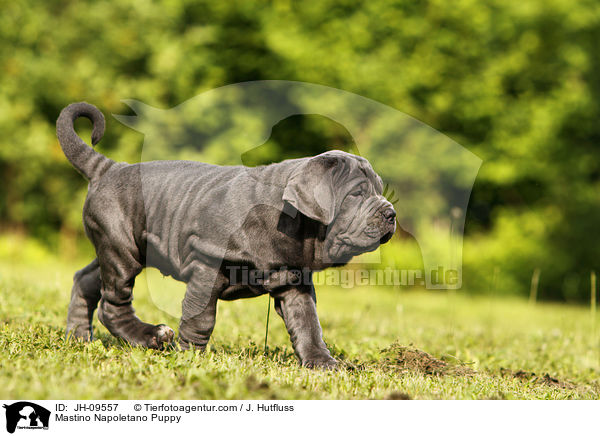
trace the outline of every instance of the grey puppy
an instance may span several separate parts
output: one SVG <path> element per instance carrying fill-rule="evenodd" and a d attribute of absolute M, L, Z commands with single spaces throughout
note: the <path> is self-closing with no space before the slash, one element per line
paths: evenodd
<path fill-rule="evenodd" d="M 136 316 L 132 304 L 132 291 L 136 277 L 145 266 L 158 268 L 161 272 L 187 284 L 179 330 L 179 343 L 184 350 L 191 346 L 204 349 L 214 328 L 218 299 L 231 300 L 269 293 L 274 298 L 276 311 L 283 318 L 296 354 L 303 366 L 333 368 L 337 363 L 326 347 L 317 315 L 312 272 L 347 263 L 354 255 L 373 250 L 390 239 L 396 228 L 394 208 L 382 195 L 382 181 L 365 158 L 334 150 L 311 158 L 293 159 L 261 167 L 219 166 L 187 161 L 160 161 L 135 164 L 117 163 L 97 152 L 76 135 L 73 125 L 77 117 L 86 117 L 93 122 L 92 145 L 98 143 L 104 132 L 104 117 L 96 107 L 83 102 L 68 105 L 57 119 L 57 135 L 66 156 L 76 169 L 90 181 L 83 212 L 84 230 L 95 247 L 97 258 L 75 274 L 67 322 L 68 335 L 89 340 L 92 336 L 93 313 L 98 307 L 98 318 L 111 333 L 135 345 L 158 348 L 174 340 L 173 330 L 166 326 L 145 323 Z"/>

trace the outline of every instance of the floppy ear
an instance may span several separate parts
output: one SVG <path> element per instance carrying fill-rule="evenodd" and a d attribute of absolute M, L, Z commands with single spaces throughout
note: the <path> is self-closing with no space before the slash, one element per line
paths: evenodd
<path fill-rule="evenodd" d="M 339 160 L 335 157 L 331 156 L 316 156 L 299 165 L 292 173 L 284 190 L 282 199 L 286 202 L 305 215 L 328 226 L 334 219 L 336 201 L 334 183 L 334 174 L 339 164 Z"/>

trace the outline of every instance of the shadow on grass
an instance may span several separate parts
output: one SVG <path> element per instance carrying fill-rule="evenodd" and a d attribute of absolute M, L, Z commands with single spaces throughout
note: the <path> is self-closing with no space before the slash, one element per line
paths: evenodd
<path fill-rule="evenodd" d="M 241 348 L 239 345 L 225 344 L 215 344 L 210 346 L 210 352 L 221 353 L 229 355 L 233 355 L 239 358 L 245 358 L 253 360 L 259 358 L 265 358 L 270 360 L 277 364 L 287 367 L 299 364 L 293 352 L 288 347 L 274 346 L 275 347 L 267 346 L 266 348 L 262 345 L 251 342 L 247 345 Z"/>
<path fill-rule="evenodd" d="M 277 346 L 273 347 L 267 347 L 266 351 L 262 345 L 251 342 L 245 346 L 219 343 L 215 344 L 208 343 L 205 353 L 221 354 L 242 359 L 255 360 L 261 358 L 265 358 L 270 360 L 274 363 L 286 367 L 290 367 L 298 364 L 295 355 L 289 348 Z M 131 350 L 137 348 L 144 348 L 139 346 L 133 346 L 127 342 L 108 333 L 103 332 L 94 335 L 94 340 L 100 340 L 105 349 L 109 349 L 114 347 L 123 350 Z M 156 352 L 184 352 L 176 341 L 165 346 Z"/>

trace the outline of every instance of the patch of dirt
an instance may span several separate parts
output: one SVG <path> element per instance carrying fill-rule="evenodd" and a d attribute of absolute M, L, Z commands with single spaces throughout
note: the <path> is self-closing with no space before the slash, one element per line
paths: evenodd
<path fill-rule="evenodd" d="M 474 375 L 476 371 L 463 365 L 454 365 L 438 359 L 423 351 L 412 347 L 403 346 L 395 342 L 389 347 L 381 351 L 384 356 L 381 362 L 384 367 L 403 372 L 417 372 L 428 375 L 439 376 L 447 375 L 464 376 Z"/>
<path fill-rule="evenodd" d="M 423 351 L 413 347 L 400 345 L 397 341 L 382 351 L 383 358 L 379 364 L 386 369 L 402 372 L 416 372 L 433 376 L 444 376 L 448 375 L 457 376 L 470 376 L 478 373 L 459 361 L 459 364 L 452 364 L 437 358 Z M 521 370 L 514 371 L 506 368 L 500 368 L 500 376 L 507 377 L 518 379 L 533 385 L 537 385 L 561 388 L 562 389 L 576 389 L 576 385 L 558 379 L 553 377 L 547 373 L 540 375 L 533 372 Z"/>
<path fill-rule="evenodd" d="M 528 382 L 535 384 L 561 388 L 562 389 L 574 389 L 576 385 L 566 382 L 562 381 L 551 376 L 547 373 L 542 376 L 538 375 L 535 373 L 521 370 L 515 371 L 505 368 L 500 368 L 500 372 L 502 376 L 515 378 L 523 381 Z"/>
<path fill-rule="evenodd" d="M 386 400 L 411 400 L 411 397 L 407 394 L 403 392 L 399 391 L 393 391 L 384 398 Z"/>

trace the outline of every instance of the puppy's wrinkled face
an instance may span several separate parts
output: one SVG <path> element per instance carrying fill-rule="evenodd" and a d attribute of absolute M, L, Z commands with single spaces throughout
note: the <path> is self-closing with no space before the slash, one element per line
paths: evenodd
<path fill-rule="evenodd" d="M 383 184 L 381 179 L 375 172 L 368 161 L 361 157 L 347 154 L 338 158 L 341 162 L 341 171 L 336 184 L 338 194 L 340 198 L 333 221 L 329 225 L 325 243 L 325 247 L 327 258 L 334 263 L 346 263 L 354 256 L 366 252 L 375 250 L 379 245 L 389 241 L 396 229 L 396 213 L 391 203 L 382 195 L 383 189 Z"/>
<path fill-rule="evenodd" d="M 380 244 L 389 241 L 396 229 L 396 214 L 391 203 L 382 195 L 383 185 L 381 178 L 377 175 L 367 160 L 361 157 L 340 151 L 330 151 L 307 160 L 290 179 L 284 193 L 284 199 L 301 212 L 327 226 L 323 248 L 323 253 L 315 253 L 317 257 L 330 264 L 342 264 L 348 262 L 352 257 L 362 253 L 375 250 Z"/>

